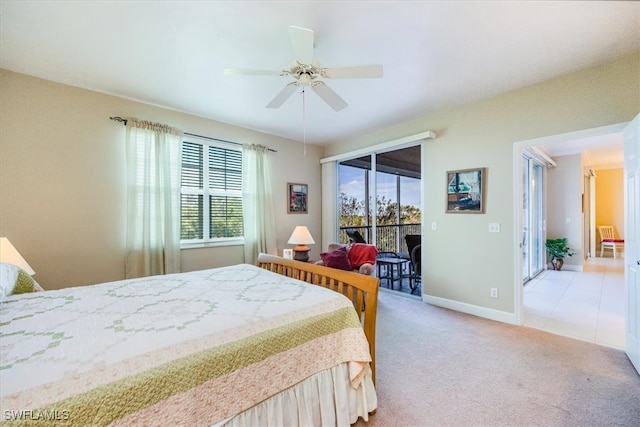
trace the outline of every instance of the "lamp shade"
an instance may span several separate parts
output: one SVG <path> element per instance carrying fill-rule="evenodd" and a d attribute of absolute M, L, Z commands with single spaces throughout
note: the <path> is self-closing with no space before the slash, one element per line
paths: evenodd
<path fill-rule="evenodd" d="M 315 242 L 307 227 L 305 226 L 296 226 L 288 241 L 288 244 L 304 245 L 311 244 L 315 244 Z"/>
<path fill-rule="evenodd" d="M 30 275 L 34 275 L 35 271 L 31 267 L 20 254 L 6 237 L 0 237 L 0 262 L 11 264 L 19 267 Z"/>

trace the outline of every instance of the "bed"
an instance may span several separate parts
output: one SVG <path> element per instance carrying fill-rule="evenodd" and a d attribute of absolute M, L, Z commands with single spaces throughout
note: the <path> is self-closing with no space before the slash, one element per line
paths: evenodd
<path fill-rule="evenodd" d="M 201 425 L 214 426 L 349 425 L 361 417 L 366 421 L 378 404 L 374 385 L 375 317 L 378 284 L 375 278 L 261 254 L 257 266 L 245 264 L 200 271 L 127 280 L 89 286 L 6 296 L 0 308 L 0 406 L 4 423 L 65 421 L 65 425 Z"/>

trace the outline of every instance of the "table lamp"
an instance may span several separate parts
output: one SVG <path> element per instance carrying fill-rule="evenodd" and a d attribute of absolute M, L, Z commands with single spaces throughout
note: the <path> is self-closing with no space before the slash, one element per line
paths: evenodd
<path fill-rule="evenodd" d="M 308 253 L 310 249 L 306 244 L 316 244 L 308 229 L 306 226 L 296 226 L 288 241 L 288 244 L 293 244 L 298 245 L 293 248 L 294 254 L 294 259 L 300 261 L 307 262 L 309 259 Z"/>
<path fill-rule="evenodd" d="M 19 267 L 30 275 L 34 275 L 35 271 L 31 267 L 20 254 L 6 237 L 0 237 L 0 262 L 15 265 Z"/>

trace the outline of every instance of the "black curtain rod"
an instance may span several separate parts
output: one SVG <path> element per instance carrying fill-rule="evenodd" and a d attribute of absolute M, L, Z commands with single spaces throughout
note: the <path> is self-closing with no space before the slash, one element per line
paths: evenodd
<path fill-rule="evenodd" d="M 195 134 L 186 132 L 182 132 L 186 135 L 197 137 L 210 140 L 227 143 L 236 145 L 240 145 L 242 146 L 243 144 L 231 141 L 200 135 Z M 110 117 L 110 120 L 121 122 L 125 125 L 127 124 L 127 119 L 122 118 L 118 116 L 114 116 L 116 117 Z M 278 151 L 270 148 L 266 148 L 269 150 L 267 151 L 276 152 Z"/>

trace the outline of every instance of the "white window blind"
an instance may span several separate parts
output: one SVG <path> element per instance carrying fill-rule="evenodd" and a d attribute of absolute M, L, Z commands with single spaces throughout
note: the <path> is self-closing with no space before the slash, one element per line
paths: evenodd
<path fill-rule="evenodd" d="M 240 148 L 233 148 L 212 142 L 197 142 L 184 139 L 183 146 L 181 198 L 181 239 L 183 243 L 210 242 L 238 239 L 243 237 L 242 192 L 242 153 Z"/>

